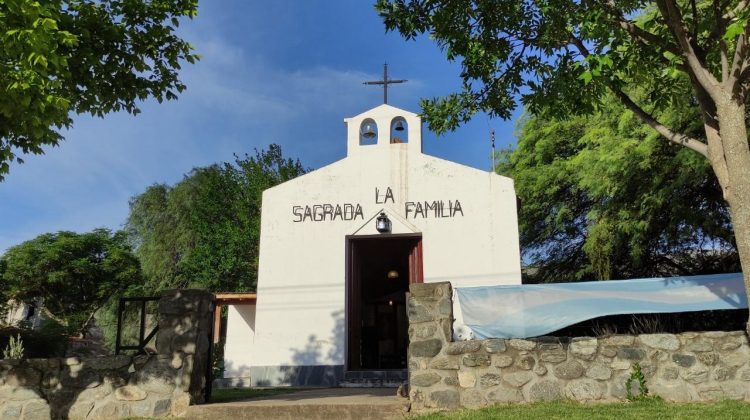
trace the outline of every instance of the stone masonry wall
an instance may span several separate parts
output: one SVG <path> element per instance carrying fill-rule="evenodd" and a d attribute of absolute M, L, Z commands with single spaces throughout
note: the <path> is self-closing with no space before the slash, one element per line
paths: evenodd
<path fill-rule="evenodd" d="M 196 290 L 174 290 L 163 293 L 159 302 L 159 328 L 156 339 L 157 355 L 151 355 L 40 359 L 0 360 L 0 420 L 18 419 L 113 419 L 127 417 L 159 417 L 184 415 L 189 404 L 203 402 L 213 306 L 214 296 L 208 292 Z"/>
<path fill-rule="evenodd" d="M 616 335 L 603 338 L 584 337 L 572 338 L 542 337 L 531 339 L 494 339 L 451 342 L 452 308 L 452 292 L 450 283 L 411 284 L 408 304 L 410 397 L 413 410 L 418 412 L 438 409 L 475 408 L 494 404 L 569 399 L 581 402 L 625 400 L 626 394 L 625 384 L 635 362 L 641 365 L 651 395 L 657 395 L 669 401 L 710 401 L 729 399 L 750 401 L 750 350 L 747 337 L 743 331 L 669 334 Z M 637 396 L 637 385 L 633 386 Z"/>

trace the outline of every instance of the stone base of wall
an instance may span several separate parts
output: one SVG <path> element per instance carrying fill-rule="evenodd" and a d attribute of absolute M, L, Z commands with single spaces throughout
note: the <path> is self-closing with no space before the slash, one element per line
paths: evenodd
<path fill-rule="evenodd" d="M 0 360 L 0 419 L 42 419 L 57 418 L 86 419 L 108 419 L 132 416 L 141 417 L 183 416 L 190 402 L 188 389 L 190 382 L 185 367 L 191 363 L 191 356 L 177 354 L 173 357 L 160 355 L 146 356 L 117 356 L 90 358 Z"/>
<path fill-rule="evenodd" d="M 251 388 L 251 379 L 250 375 L 245 377 L 241 377 L 219 378 L 213 380 L 212 385 L 212 389 L 240 388 Z"/>
<path fill-rule="evenodd" d="M 251 386 L 290 386 L 303 387 L 307 386 L 316 387 L 336 387 L 344 378 L 344 365 L 300 365 L 298 366 L 254 366 L 250 368 L 251 382 Z"/>
<path fill-rule="evenodd" d="M 516 339 L 495 339 L 452 342 L 449 327 L 452 321 L 450 283 L 412 284 L 409 305 L 410 329 L 409 365 L 412 409 L 416 411 L 465 407 L 476 408 L 497 403 L 544 401 L 566 399 L 582 402 L 624 400 L 627 394 L 625 384 L 635 362 L 640 365 L 651 395 L 657 395 L 668 401 L 713 401 L 727 399 L 750 401 L 750 348 L 746 334 L 742 331 L 669 334 L 618 335 L 604 338 L 583 337 L 567 339 L 544 337 L 526 340 Z M 638 394 L 636 381 L 632 390 Z"/>
<path fill-rule="evenodd" d="M 199 290 L 171 290 L 163 293 L 159 303 L 159 330 L 156 337 L 157 355 L 75 358 L 0 360 L 0 420 L 27 420 L 67 418 L 74 419 L 113 419 L 127 417 L 160 417 L 184 415 L 190 403 L 200 403 L 204 401 L 207 368 L 209 361 L 208 353 L 214 297 L 211 293 Z"/>

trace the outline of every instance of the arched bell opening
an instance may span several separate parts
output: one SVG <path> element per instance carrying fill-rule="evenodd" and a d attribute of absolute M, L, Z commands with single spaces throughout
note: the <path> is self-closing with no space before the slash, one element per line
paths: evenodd
<path fill-rule="evenodd" d="M 408 143 L 408 125 L 406 121 L 403 117 L 397 117 L 392 120 L 390 130 L 390 143 L 393 144 Z"/>
<path fill-rule="evenodd" d="M 378 134 L 378 130 L 377 125 L 373 119 L 369 118 L 363 120 L 360 127 L 360 134 L 359 138 L 360 142 L 360 145 L 373 145 L 377 144 Z"/>

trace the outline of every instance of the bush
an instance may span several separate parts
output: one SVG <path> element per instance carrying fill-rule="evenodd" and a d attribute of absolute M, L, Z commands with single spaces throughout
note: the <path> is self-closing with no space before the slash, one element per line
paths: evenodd
<path fill-rule="evenodd" d="M 16 337 L 11 336 L 9 342 L 7 346 L 3 351 L 3 359 L 22 359 L 24 356 L 24 350 L 22 340 L 19 333 Z"/>
<path fill-rule="evenodd" d="M 225 368 L 224 361 L 224 356 L 225 340 L 223 337 L 218 343 L 214 344 L 212 354 L 212 374 L 213 379 L 220 379 L 224 377 Z"/>
<path fill-rule="evenodd" d="M 39 329 L 35 330 L 19 327 L 0 327 L 0 349 L 7 348 L 10 344 L 11 338 L 20 337 L 23 343 L 25 358 L 32 358 L 64 357 L 67 346 L 68 338 L 65 332 L 65 328 L 53 321 L 44 320 L 41 324 Z"/>

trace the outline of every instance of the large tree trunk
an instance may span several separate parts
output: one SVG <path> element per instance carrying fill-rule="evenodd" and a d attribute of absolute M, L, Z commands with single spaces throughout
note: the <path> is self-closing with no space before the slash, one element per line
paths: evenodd
<path fill-rule="evenodd" d="M 747 291 L 750 290 L 750 195 L 746 194 L 743 199 L 738 197 L 729 200 L 731 214 L 740 261 L 743 273 L 743 279 L 748 300 L 750 303 L 750 293 Z M 747 321 L 746 328 L 747 333 L 750 337 L 750 320 Z"/>
<path fill-rule="evenodd" d="M 719 179 L 723 189 L 725 198 L 728 202 L 743 274 L 746 295 L 750 303 L 750 148 L 748 144 L 747 131 L 745 123 L 745 106 L 743 102 L 733 99 L 717 103 L 717 115 L 719 119 L 719 124 L 721 140 L 721 150 L 712 149 L 709 141 L 709 157 L 716 173 L 724 170 L 721 166 L 725 166 L 725 172 Z M 745 327 L 750 336 L 750 319 Z"/>

